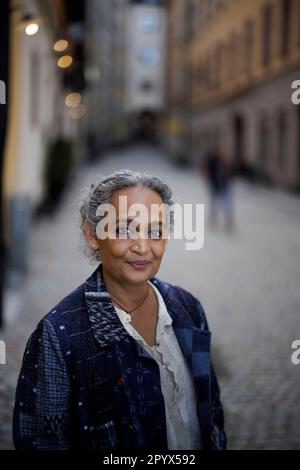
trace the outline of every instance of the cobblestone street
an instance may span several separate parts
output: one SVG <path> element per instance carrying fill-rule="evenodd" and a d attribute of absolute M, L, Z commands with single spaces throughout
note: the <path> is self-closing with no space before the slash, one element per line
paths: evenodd
<path fill-rule="evenodd" d="M 299 199 L 279 191 L 255 188 L 237 180 L 234 187 L 236 220 L 236 229 L 231 233 L 224 232 L 221 226 L 213 231 L 206 225 L 204 248 L 199 251 L 185 251 L 184 240 L 170 240 L 166 254 L 157 277 L 177 284 L 189 290 L 202 301 L 213 335 L 213 355 L 221 387 L 229 449 L 300 449 L 300 367 L 291 363 L 291 343 L 300 337 L 300 208 Z M 0 365 L 0 450 L 13 448 L 11 437 L 11 420 L 16 382 L 22 356 L 27 338 L 38 322 L 59 300 L 84 281 L 95 268 L 82 253 L 77 204 L 81 188 L 94 181 L 97 175 L 105 175 L 119 168 L 146 170 L 163 176 L 174 189 L 176 202 L 185 203 L 208 203 L 204 183 L 190 168 L 186 170 L 172 166 L 162 154 L 143 147 L 135 147 L 129 150 L 108 154 L 92 166 L 81 168 L 55 218 L 41 221 L 32 227 L 28 277 L 16 292 L 8 291 L 6 298 L 7 324 L 0 337 L 7 345 L 7 365 Z"/>

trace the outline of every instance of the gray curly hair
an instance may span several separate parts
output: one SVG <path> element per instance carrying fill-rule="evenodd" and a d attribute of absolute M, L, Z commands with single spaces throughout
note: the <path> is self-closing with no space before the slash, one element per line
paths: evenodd
<path fill-rule="evenodd" d="M 172 190 L 160 177 L 142 172 L 138 172 L 126 169 L 122 169 L 112 173 L 108 176 L 99 179 L 86 188 L 84 197 L 80 204 L 80 228 L 84 234 L 84 222 L 89 220 L 96 234 L 96 226 L 103 217 L 96 216 L 96 212 L 99 205 L 103 204 L 110 203 L 114 194 L 118 191 L 130 187 L 143 186 L 153 190 L 160 196 L 164 204 L 170 208 L 174 203 Z M 89 244 L 86 244 L 84 252 L 90 259 L 92 263 L 101 261 L 99 250 L 92 249 Z M 171 231 L 174 225 L 174 215 L 171 210 L 169 222 Z"/>

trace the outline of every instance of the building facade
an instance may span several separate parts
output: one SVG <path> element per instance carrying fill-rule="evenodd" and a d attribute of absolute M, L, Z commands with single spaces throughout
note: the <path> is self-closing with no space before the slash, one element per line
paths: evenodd
<path fill-rule="evenodd" d="M 8 262 L 14 270 L 25 271 L 29 252 L 30 230 L 33 213 L 43 198 L 45 187 L 44 171 L 48 145 L 51 140 L 60 137 L 74 138 L 78 130 L 78 121 L 71 118 L 65 102 L 66 94 L 72 90 L 72 67 L 66 71 L 58 67 L 58 60 L 64 53 L 59 54 L 54 49 L 55 42 L 67 36 L 71 10 L 67 0 L 31 0 L 13 1 L 9 2 L 10 15 L 9 20 L 9 77 L 7 85 L 6 104 L 8 114 L 5 145 L 3 152 L 3 170 L 2 175 L 4 234 Z M 71 54 L 75 65 L 76 59 L 72 49 L 71 39 L 66 53 Z"/>
<path fill-rule="evenodd" d="M 132 136 L 137 116 L 144 112 L 156 114 L 160 113 L 164 104 L 164 88 L 166 15 L 162 0 L 90 0 L 86 4 L 86 27 L 85 42 L 86 64 L 86 98 L 89 104 L 90 112 L 87 121 L 86 133 L 91 155 L 97 158 L 105 149 L 128 141 Z"/>
<path fill-rule="evenodd" d="M 136 137 L 144 140 L 157 141 L 160 137 L 159 132 L 161 119 L 165 108 L 165 82 L 166 60 L 166 33 L 167 17 L 164 2 L 159 0 L 130 1 L 127 11 L 127 27 L 126 78 L 125 82 L 126 90 L 126 109 L 129 125 L 130 133 Z"/>
<path fill-rule="evenodd" d="M 159 112 L 165 107 L 164 92 L 166 47 L 166 13 L 164 7 L 157 5 L 138 3 L 140 4 L 133 3 L 128 6 L 127 15 L 127 35 L 128 41 L 126 59 L 126 108 L 127 112 L 139 112 L 145 110 L 157 111 Z"/>
<path fill-rule="evenodd" d="M 189 36 L 191 28 L 189 23 L 190 19 L 189 13 L 192 5 L 190 1 L 184 2 L 169 0 L 167 4 L 168 12 L 168 19 L 167 42 L 168 46 L 167 65 L 165 89 L 167 111 L 164 123 L 164 138 L 166 147 L 172 158 L 178 161 L 186 162 L 190 159 L 188 150 L 189 146 L 188 137 L 188 124 L 189 117 L 188 100 L 189 86 L 190 82 L 188 62 L 188 52 Z"/>
<path fill-rule="evenodd" d="M 108 1 L 90 0 L 86 4 L 85 52 L 86 60 L 85 66 L 86 90 L 86 95 L 89 111 L 87 118 L 86 135 L 91 158 L 97 158 L 103 151 L 112 145 L 122 143 L 127 135 L 127 129 L 125 115 L 125 91 L 124 87 L 125 65 L 126 33 L 126 11 L 128 0 L 112 0 Z"/>
<path fill-rule="evenodd" d="M 169 7 L 171 28 L 169 34 L 171 57 L 169 64 L 169 75 L 175 77 L 176 68 L 184 71 L 185 78 L 179 86 L 182 102 L 178 98 L 178 91 L 173 81 L 172 92 L 169 96 L 170 120 L 176 113 L 176 109 L 185 109 L 183 137 L 176 140 L 184 142 L 189 161 L 197 161 L 202 158 L 208 150 L 218 147 L 224 151 L 240 171 L 247 171 L 260 176 L 276 185 L 298 190 L 300 184 L 300 145 L 299 141 L 300 119 L 299 106 L 292 103 L 292 83 L 300 77 L 300 2 L 296 0 L 258 0 L 251 2 L 244 0 L 185 0 L 170 0 Z M 185 19 L 185 30 L 178 46 L 178 31 L 183 28 L 179 23 L 179 16 Z M 175 62 L 180 50 L 184 61 Z M 178 15 L 180 9 L 184 10 Z"/>

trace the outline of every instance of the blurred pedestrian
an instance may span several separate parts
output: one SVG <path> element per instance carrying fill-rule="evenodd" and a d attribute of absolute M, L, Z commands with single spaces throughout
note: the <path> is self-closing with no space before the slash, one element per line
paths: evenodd
<path fill-rule="evenodd" d="M 233 173 L 232 168 L 225 153 L 221 149 L 216 149 L 209 152 L 206 157 L 204 164 L 204 173 L 208 182 L 210 199 L 209 214 L 209 222 L 212 227 L 216 226 L 218 220 L 218 216 L 220 209 L 224 216 L 225 228 L 229 231 L 233 230 L 234 222 L 233 197 L 232 194 L 232 181 Z"/>

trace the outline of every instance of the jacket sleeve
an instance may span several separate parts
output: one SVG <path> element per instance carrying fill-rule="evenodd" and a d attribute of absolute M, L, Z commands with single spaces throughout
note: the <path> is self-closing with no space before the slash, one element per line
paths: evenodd
<path fill-rule="evenodd" d="M 212 411 L 213 428 L 211 437 L 212 441 L 212 446 L 213 450 L 226 450 L 227 444 L 227 439 L 226 434 L 224 428 L 224 413 L 220 398 L 220 390 L 214 369 L 213 365 L 211 365 L 211 379 L 212 401 L 211 403 Z"/>
<path fill-rule="evenodd" d="M 52 450 L 69 449 L 68 431 L 70 396 L 70 383 L 67 368 L 55 330 L 49 320 L 43 319 L 32 334 L 27 343 L 17 384 L 13 421 L 13 437 L 15 448 L 32 450 L 37 449 Z"/>
<path fill-rule="evenodd" d="M 227 438 L 224 427 L 224 413 L 222 405 L 220 395 L 221 397 L 220 389 L 212 361 L 211 362 L 211 404 L 212 422 L 211 445 L 211 450 L 226 450 L 227 444 Z M 198 314 L 198 318 L 200 319 L 200 326 L 207 331 L 209 331 L 209 328 L 206 316 L 202 305 L 199 300 L 193 297 L 196 304 L 196 310 Z"/>

